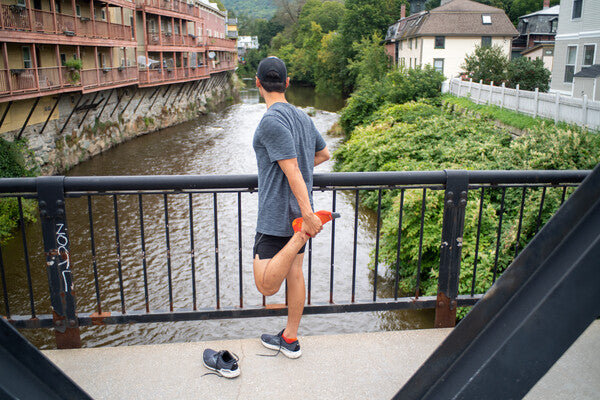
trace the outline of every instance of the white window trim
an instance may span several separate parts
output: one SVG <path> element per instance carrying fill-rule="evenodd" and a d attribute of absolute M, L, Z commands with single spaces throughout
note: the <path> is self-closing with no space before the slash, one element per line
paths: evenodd
<path fill-rule="evenodd" d="M 571 5 L 570 21 L 579 21 L 582 19 L 583 13 L 583 6 L 584 0 L 581 0 L 581 14 L 579 17 L 573 18 L 574 5 L 576 0 L 572 0 Z"/>
<path fill-rule="evenodd" d="M 441 72 L 444 73 L 445 61 L 445 59 L 443 58 L 434 58 L 433 61 L 433 69 L 437 71 L 435 64 L 437 60 L 442 62 L 442 68 Z"/>
<path fill-rule="evenodd" d="M 582 55 L 582 69 L 585 65 L 587 67 L 590 66 L 594 65 L 597 57 L 597 44 L 595 43 L 584 43 L 582 46 L 583 50 Z M 590 65 L 586 65 L 583 64 L 585 60 L 585 47 L 588 46 L 592 46 L 594 47 L 594 51 L 592 59 L 592 63 Z"/>
<path fill-rule="evenodd" d="M 572 65 L 573 65 L 574 69 L 573 75 L 574 74 L 576 73 L 577 59 L 579 50 L 579 46 L 577 45 L 568 45 L 567 48 L 567 59 L 565 63 L 565 74 L 566 72 L 566 67 Z M 574 60 L 575 58 L 575 63 L 573 64 L 568 64 L 569 47 L 570 48 L 571 48 L 574 47 L 575 49 L 575 55 Z M 566 84 L 572 85 L 574 81 L 568 82 L 564 80 L 565 77 L 563 76 L 563 83 Z"/>

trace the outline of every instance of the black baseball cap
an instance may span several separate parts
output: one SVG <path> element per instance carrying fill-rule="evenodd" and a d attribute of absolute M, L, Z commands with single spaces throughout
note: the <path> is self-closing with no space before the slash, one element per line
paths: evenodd
<path fill-rule="evenodd" d="M 269 56 L 271 57 L 264 58 L 259 64 L 256 75 L 261 82 L 285 83 L 287 79 L 287 70 L 284 62 L 280 59 L 274 56 Z M 268 73 L 273 72 L 270 74 Z"/>

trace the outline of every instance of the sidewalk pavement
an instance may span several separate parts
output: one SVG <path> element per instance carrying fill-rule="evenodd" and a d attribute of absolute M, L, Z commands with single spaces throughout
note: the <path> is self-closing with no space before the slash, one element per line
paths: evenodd
<path fill-rule="evenodd" d="M 300 337 L 303 355 L 297 360 L 287 359 L 282 353 L 273 358 L 260 355 L 276 353 L 263 347 L 257 338 L 250 339 L 154 345 L 93 348 L 70 350 L 49 350 L 42 352 L 62 369 L 95 399 L 302 399 L 390 399 L 412 375 L 448 334 L 452 329 L 429 329 L 404 331 Z M 600 321 L 596 321 L 588 329 L 526 396 L 526 400 L 569 399 L 599 399 L 600 388 Z M 230 350 L 240 357 L 241 375 L 235 379 L 228 379 L 213 375 L 203 375 L 209 371 L 202 365 L 202 352 L 206 348 Z"/>

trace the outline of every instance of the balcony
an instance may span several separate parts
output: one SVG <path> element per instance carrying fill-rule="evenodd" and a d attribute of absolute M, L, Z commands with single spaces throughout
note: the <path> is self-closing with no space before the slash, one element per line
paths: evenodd
<path fill-rule="evenodd" d="M 217 38 L 211 37 L 206 40 L 206 46 L 210 49 L 217 50 L 232 51 L 236 51 L 236 40 Z"/>
<path fill-rule="evenodd" d="M 153 32 L 148 33 L 148 46 L 173 46 L 198 47 L 198 41 L 195 36 L 192 36 L 184 34 L 173 34 L 165 32 L 161 33 Z"/>
<path fill-rule="evenodd" d="M 210 73 L 216 73 L 225 71 L 234 70 L 236 67 L 236 63 L 232 60 L 228 60 L 230 61 L 222 61 L 218 62 L 212 61 L 209 63 L 210 67 Z"/>
<path fill-rule="evenodd" d="M 32 68 L 16 69 L 0 69 L 0 97 L 10 96 L 16 98 L 25 98 L 38 96 L 41 93 L 56 93 L 60 92 L 80 89 L 81 85 L 78 79 L 72 78 L 70 73 L 66 67 L 41 67 L 36 69 Z"/>
<path fill-rule="evenodd" d="M 122 86 L 137 83 L 138 79 L 138 74 L 137 67 L 133 66 L 128 67 L 120 67 L 110 68 L 110 67 L 86 69 L 81 71 L 82 86 L 84 91 L 88 91 L 92 89 L 101 88 Z"/>
<path fill-rule="evenodd" d="M 51 34 L 82 37 L 133 41 L 132 29 L 131 26 L 100 21 L 93 21 L 88 18 L 39 10 L 31 10 L 13 5 L 6 5 L 4 4 L 0 6 L 0 27 L 4 30 L 14 30 L 35 33 Z"/>
<path fill-rule="evenodd" d="M 139 69 L 139 86 L 148 86 L 161 85 L 165 83 L 171 83 L 208 78 L 210 75 L 209 68 L 206 66 L 201 66 L 199 67 L 186 67 L 162 68 Z"/>
<path fill-rule="evenodd" d="M 149 9 L 148 11 L 153 13 L 157 10 L 161 10 L 175 12 L 180 14 L 184 14 L 187 16 L 191 16 L 196 18 L 200 18 L 200 14 L 199 9 L 192 4 L 187 3 L 176 0 L 136 0 L 136 4 L 139 9 Z"/>
<path fill-rule="evenodd" d="M 68 68 L 64 67 L 51 67 L 19 69 L 0 69 L 0 97 L 10 96 L 11 99 L 21 99 L 62 92 L 80 90 L 87 91 L 97 88 L 113 87 L 136 83 L 138 79 L 137 66 L 130 67 L 87 69 L 79 72 L 79 77 L 73 74 Z"/>

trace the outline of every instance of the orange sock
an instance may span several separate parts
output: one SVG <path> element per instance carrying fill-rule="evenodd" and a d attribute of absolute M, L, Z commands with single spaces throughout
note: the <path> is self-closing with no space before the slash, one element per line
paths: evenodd
<path fill-rule="evenodd" d="M 286 337 L 282 334 L 282 338 L 284 339 L 286 343 L 290 344 L 297 340 L 297 338 L 290 339 Z"/>

